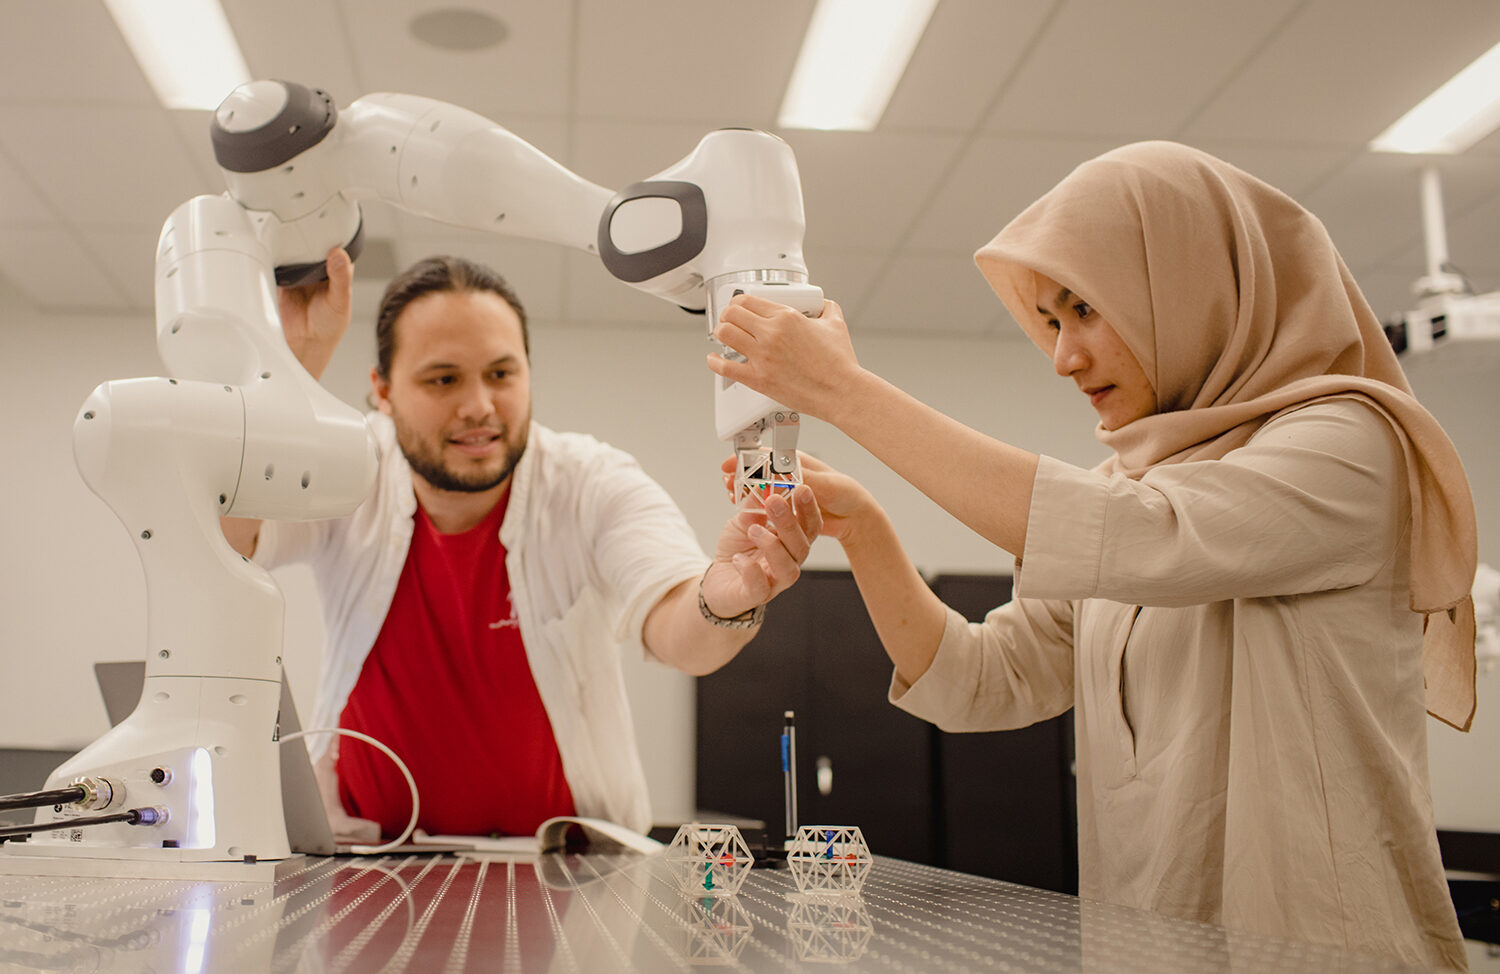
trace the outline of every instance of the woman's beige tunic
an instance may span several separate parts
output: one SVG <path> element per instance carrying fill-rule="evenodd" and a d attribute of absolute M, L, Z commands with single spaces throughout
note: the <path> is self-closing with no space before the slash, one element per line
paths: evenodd
<path fill-rule="evenodd" d="M 972 625 L 952 611 L 934 664 L 913 686 L 893 680 L 893 703 L 950 731 L 982 731 L 1024 726 L 1076 707 L 1080 895 L 1265 934 L 1332 944 L 1433 965 L 1463 968 L 1463 947 L 1439 858 L 1428 788 L 1425 703 L 1421 666 L 1422 617 L 1409 610 L 1409 505 L 1400 447 L 1385 418 L 1366 399 L 1323 399 L 1272 419 L 1243 447 L 1218 460 L 1156 466 L 1138 481 L 1099 475 L 1044 458 L 1038 471 L 1016 599 Z"/>

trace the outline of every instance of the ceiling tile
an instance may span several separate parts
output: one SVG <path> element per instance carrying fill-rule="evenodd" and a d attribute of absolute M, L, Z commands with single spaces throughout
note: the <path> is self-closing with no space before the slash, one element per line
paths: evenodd
<path fill-rule="evenodd" d="M 702 138 L 719 126 L 686 123 L 621 122 L 612 121 L 580 121 L 574 127 L 574 171 L 585 179 L 614 190 L 651 177 L 691 154 Z"/>
<path fill-rule="evenodd" d="M 1484 291 L 1500 289 L 1500 196 L 1491 196 L 1481 204 L 1469 208 L 1460 215 L 1450 217 L 1448 223 L 1448 250 L 1451 262 L 1469 275 L 1477 289 Z"/>
<path fill-rule="evenodd" d="M 804 250 L 809 272 L 809 283 L 823 289 L 825 299 L 837 301 L 846 313 L 855 313 L 865 306 L 869 292 L 877 282 L 888 257 L 887 251 L 846 251 L 817 247 Z"/>
<path fill-rule="evenodd" d="M 1295 0 L 1264 0 L 1253 4 L 1198 0 L 1075 0 L 1062 4 L 985 123 L 991 133 L 1050 134 L 1127 139 L 1170 137 L 1193 114 L 1205 96 L 1224 83 L 1295 4 Z"/>
<path fill-rule="evenodd" d="M 1450 262 L 1458 272 L 1468 277 L 1475 290 L 1483 292 L 1500 289 L 1500 196 L 1493 196 L 1458 211 L 1447 205 L 1446 244 Z M 1393 262 L 1416 268 L 1421 273 L 1425 273 L 1426 253 L 1424 240 L 1416 239 L 1396 256 Z"/>
<path fill-rule="evenodd" d="M 151 229 L 137 230 L 126 229 L 96 228 L 89 231 L 84 238 L 86 248 L 108 272 L 124 293 L 130 310 L 150 312 L 154 309 L 155 254 L 160 232 Z"/>
<path fill-rule="evenodd" d="M 365 91 L 338 95 L 339 104 L 345 104 L 357 94 L 379 91 L 415 94 L 455 103 L 496 121 L 523 115 L 560 115 L 568 110 L 571 82 L 572 4 L 543 2 L 508 3 L 495 12 L 508 28 L 508 37 L 498 47 L 474 51 L 439 50 L 411 36 L 408 24 L 424 11 L 454 6 L 449 0 L 335 0 L 346 28 L 356 77 L 365 85 Z"/>
<path fill-rule="evenodd" d="M 57 217 L 55 210 L 41 197 L 33 183 L 11 164 L 4 155 L 0 155 L 0 225 L 15 223 L 42 223 L 54 221 Z"/>
<path fill-rule="evenodd" d="M 1202 112 L 1182 134 L 1189 140 L 1245 138 L 1327 145 L 1364 145 L 1456 72 L 1500 40 L 1500 5 L 1488 0 L 1315 0 L 1304 5 L 1286 26 Z"/>
<path fill-rule="evenodd" d="M 226 187 L 223 175 L 217 164 L 213 151 L 210 132 L 213 113 L 207 110 L 174 110 L 167 113 L 171 123 L 176 128 L 185 152 L 185 158 L 193 167 L 199 178 L 200 184 L 207 187 L 206 192 L 216 195 L 223 192 Z"/>
<path fill-rule="evenodd" d="M 926 207 L 905 244 L 911 249 L 971 254 L 1002 229 L 1019 212 L 1052 187 L 1080 163 L 1114 147 L 1114 141 L 1022 139 L 990 136 L 973 140 L 931 203 Z"/>
<path fill-rule="evenodd" d="M 796 154 L 801 177 L 807 226 L 806 245 L 843 250 L 895 247 L 921 215 L 920 210 L 954 160 L 964 143 L 959 136 L 915 133 L 863 133 L 792 131 L 783 133 Z"/>
<path fill-rule="evenodd" d="M 286 80 L 328 92 L 338 106 L 343 106 L 364 94 L 352 62 L 352 50 L 344 27 L 343 12 L 335 0 L 220 0 L 253 78 Z"/>
<path fill-rule="evenodd" d="M 10 313 L 19 311 L 31 314 L 37 307 L 34 301 L 16 286 L 0 267 L 0 314 L 8 317 Z M 0 344 L 8 337 L 13 337 L 15 329 L 9 331 L 0 327 Z"/>
<path fill-rule="evenodd" d="M 127 297 L 104 267 L 85 249 L 73 233 L 60 229 L 20 229 L 0 227 L 0 270 L 18 290 L 39 307 L 50 310 L 114 310 L 127 306 Z"/>
<path fill-rule="evenodd" d="M 774 122 L 813 7 L 805 0 L 759 0 L 751 7 L 722 0 L 656 0 L 648 5 L 619 3 L 612 0 L 580 0 L 577 46 L 577 112 L 581 118 L 697 121 L 709 127 L 731 126 L 770 127 Z"/>
<path fill-rule="evenodd" d="M 970 259 L 960 256 L 901 255 L 890 262 L 855 315 L 851 312 L 850 330 L 891 331 L 931 335 L 966 336 L 1001 334 L 1000 324 L 1009 320 L 1003 306 Z M 1022 334 L 1016 328 L 1014 338 Z"/>
<path fill-rule="evenodd" d="M 222 191 L 222 187 L 206 185 L 193 164 L 184 158 L 184 142 L 165 109 L 121 107 L 110 108 L 69 106 L 52 108 L 0 105 L 0 140 L 8 154 L 64 218 L 82 224 L 160 226 L 180 202 L 200 193 Z M 46 131 L 47 138 L 28 137 L 32 130 Z"/>
<path fill-rule="evenodd" d="M 1498 128 L 1482 139 L 1467 151 L 1466 155 L 1480 155 L 1493 156 L 1500 155 L 1500 128 Z"/>
<path fill-rule="evenodd" d="M 1436 164 L 1441 172 L 1445 212 L 1452 214 L 1462 213 L 1500 191 L 1500 174 L 1486 157 L 1421 157 L 1395 154 L 1365 153 L 1299 200 L 1323 221 L 1345 260 L 1350 266 L 1381 264 L 1423 240 L 1419 198 L 1420 170 L 1424 165 Z"/>
<path fill-rule="evenodd" d="M 1349 149 L 1312 147 L 1279 143 L 1207 140 L 1193 145 L 1240 168 L 1295 198 L 1300 196 L 1349 164 L 1354 155 Z"/>
<path fill-rule="evenodd" d="M 104 4 L 98 0 L 8 0 L 0 6 L 4 27 L 0 32 L 0 105 L 19 102 L 55 102 L 145 106 L 158 104 L 156 98 Z"/>
<path fill-rule="evenodd" d="M 919 128 L 970 131 L 981 122 L 1001 87 L 1023 59 L 1055 4 L 1054 0 L 943 0 L 936 8 L 881 121 L 879 129 Z"/>

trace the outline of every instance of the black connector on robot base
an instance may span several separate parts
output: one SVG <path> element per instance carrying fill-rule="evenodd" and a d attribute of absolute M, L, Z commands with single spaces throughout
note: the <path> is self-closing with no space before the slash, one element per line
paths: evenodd
<path fill-rule="evenodd" d="M 27 836 L 37 832 L 77 828 L 115 823 L 124 823 L 128 825 L 150 826 L 164 823 L 168 816 L 165 809 L 154 807 L 141 807 L 114 814 L 66 819 L 45 823 L 11 827 L 0 829 L 0 841 Z"/>

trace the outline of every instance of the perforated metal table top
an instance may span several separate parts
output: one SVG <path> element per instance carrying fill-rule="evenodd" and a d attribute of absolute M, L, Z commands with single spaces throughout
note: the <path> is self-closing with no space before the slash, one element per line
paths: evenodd
<path fill-rule="evenodd" d="M 739 971 L 830 970 L 897 972 L 1265 972 L 1271 974 L 1415 970 L 1318 946 L 1273 940 L 878 856 L 858 896 L 818 897 L 799 894 L 788 871 L 755 869 L 737 895 L 714 898 L 680 893 L 662 857 L 583 855 L 481 859 L 434 855 L 370 859 L 312 858 L 286 862 L 273 883 L 0 876 L 0 971 L 278 972 L 687 971 L 707 966 Z"/>

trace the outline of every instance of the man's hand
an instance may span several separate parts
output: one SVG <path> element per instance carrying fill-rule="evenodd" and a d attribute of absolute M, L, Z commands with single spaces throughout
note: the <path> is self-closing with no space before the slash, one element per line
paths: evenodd
<path fill-rule="evenodd" d="M 315 379 L 321 377 L 351 321 L 353 264 L 346 252 L 339 247 L 329 251 L 326 261 L 328 279 L 317 284 L 278 289 L 278 303 L 283 333 L 291 350 L 302 365 Z"/>
<path fill-rule="evenodd" d="M 335 765 L 338 749 L 335 742 L 313 766 L 323 804 L 336 842 L 343 843 L 379 844 L 381 840 L 379 824 L 371 820 L 353 817 L 347 814 L 341 802 Z"/>
<path fill-rule="evenodd" d="M 812 488 L 800 484 L 789 498 L 777 492 L 763 498 L 752 493 L 745 506 L 728 520 L 720 536 L 713 563 L 702 582 L 703 597 L 711 612 L 723 618 L 735 617 L 765 603 L 794 583 L 823 523 Z"/>
<path fill-rule="evenodd" d="M 725 620 L 740 616 L 765 603 L 794 583 L 822 523 L 811 489 L 800 485 L 790 500 L 783 496 L 768 499 L 762 507 L 758 497 L 730 518 L 721 532 L 713 561 L 701 581 L 694 577 L 671 588 L 646 615 L 642 638 L 649 651 L 662 662 L 694 677 L 711 673 L 732 659 L 757 631 L 753 628 L 716 627 L 703 618 L 698 601 L 700 589 L 709 612 Z"/>
<path fill-rule="evenodd" d="M 328 279 L 318 284 L 278 289 L 279 313 L 283 334 L 291 351 L 313 379 L 320 379 L 351 320 L 353 264 L 342 248 L 333 248 L 327 258 Z M 235 551 L 246 558 L 252 558 L 257 547 L 261 520 L 252 518 L 221 518 L 220 523 L 226 540 Z M 336 787 L 333 801 L 338 804 Z M 347 819 L 353 823 L 364 820 Z"/>

